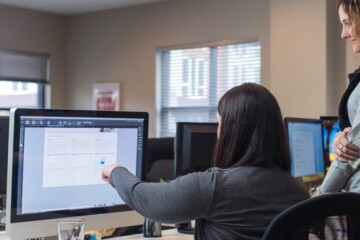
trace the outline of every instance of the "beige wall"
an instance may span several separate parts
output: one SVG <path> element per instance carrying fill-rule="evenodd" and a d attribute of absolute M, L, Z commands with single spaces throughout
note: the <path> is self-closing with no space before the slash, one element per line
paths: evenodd
<path fill-rule="evenodd" d="M 271 83 L 270 88 L 278 100 L 283 112 L 284 116 L 319 118 L 320 115 L 336 115 L 337 111 L 337 105 L 340 96 L 339 92 L 344 91 L 343 85 L 339 86 L 339 82 L 344 82 L 338 78 L 345 72 L 344 65 L 344 43 L 339 40 L 340 25 L 337 19 L 337 11 L 332 3 L 326 0 L 316 0 L 318 1 L 304 0 L 300 1 L 296 0 L 271 0 L 271 12 L 270 43 L 271 55 L 270 59 Z"/>
<path fill-rule="evenodd" d="M 175 0 L 109 11 L 74 16 L 69 19 L 68 80 L 68 106 L 72 108 L 90 109 L 92 84 L 98 82 L 121 82 L 121 110 L 146 111 L 150 113 L 150 136 L 155 136 L 155 55 L 157 47 L 222 40 L 246 40 L 258 37 L 263 45 L 262 54 L 263 67 L 262 76 L 269 76 L 269 1 L 239 0 Z M 264 77 L 264 83 L 269 80 Z"/>
<path fill-rule="evenodd" d="M 60 108 L 65 107 L 66 85 L 65 79 L 66 79 L 65 53 L 66 47 L 66 17 L 59 15 L 45 13 L 0 5 L 0 48 L 50 54 L 51 58 L 51 74 L 50 78 L 52 90 L 51 97 L 51 106 L 54 108 Z"/>
<path fill-rule="evenodd" d="M 279 101 L 284 116 L 311 117 L 317 118 L 321 115 L 336 115 L 337 104 L 346 84 L 345 77 L 347 72 L 353 69 L 354 62 L 340 37 L 340 25 L 337 18 L 337 12 L 330 0 L 322 0 L 173 0 L 144 5 L 65 17 L 26 10 L 4 7 L 0 7 L 0 29 L 3 35 L 0 39 L 0 48 L 6 48 L 50 53 L 52 57 L 52 108 L 64 107 L 74 109 L 92 109 L 92 84 L 103 82 L 119 82 L 121 86 L 121 110 L 130 111 L 146 111 L 150 113 L 150 136 L 155 136 L 155 116 L 156 88 L 155 83 L 156 49 L 160 47 L 225 40 L 246 40 L 258 37 L 262 45 L 262 83 L 272 91 Z"/>
<path fill-rule="evenodd" d="M 345 90 L 347 84 L 346 77 L 347 70 L 346 69 L 346 56 L 345 41 L 341 37 L 342 26 L 341 26 L 338 15 L 338 10 L 335 5 L 334 1 L 327 1 L 327 52 L 326 56 L 327 64 L 327 70 L 326 83 L 327 87 L 326 98 L 326 114 L 336 116 L 338 111 L 338 105 L 340 101 L 342 95 Z"/>
<path fill-rule="evenodd" d="M 317 118 L 321 115 L 336 115 L 337 104 L 345 86 L 344 81 L 339 79 L 345 75 L 344 64 L 344 43 L 339 38 L 340 25 L 337 19 L 337 12 L 334 6 L 326 0 L 279 0 L 263 1 L 243 0 L 175 0 L 168 2 L 164 2 L 109 11 L 87 14 L 71 17 L 69 23 L 68 75 L 69 79 L 68 107 L 91 109 L 91 83 L 119 81 L 121 85 L 121 110 L 141 110 L 150 112 L 150 137 L 155 135 L 155 52 L 158 47 L 221 40 L 246 40 L 259 36 L 262 46 L 262 82 L 275 94 L 285 116 L 310 117 Z"/>

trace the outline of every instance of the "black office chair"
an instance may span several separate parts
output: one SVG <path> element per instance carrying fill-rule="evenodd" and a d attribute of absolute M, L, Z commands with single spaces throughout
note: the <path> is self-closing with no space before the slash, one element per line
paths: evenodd
<path fill-rule="evenodd" d="M 170 180 L 174 178 L 174 138 L 169 137 L 165 138 L 148 138 L 148 142 L 146 158 L 146 181 L 151 182 L 159 182 L 161 178 L 165 180 Z"/>
<path fill-rule="evenodd" d="M 356 240 L 360 239 L 360 194 L 354 193 L 348 193 L 342 192 L 340 193 L 334 193 L 316 197 L 298 203 L 288 208 L 275 217 L 267 229 L 262 239 L 265 240 L 285 240 L 307 239 L 311 240 L 328 239 L 339 239 Z"/>

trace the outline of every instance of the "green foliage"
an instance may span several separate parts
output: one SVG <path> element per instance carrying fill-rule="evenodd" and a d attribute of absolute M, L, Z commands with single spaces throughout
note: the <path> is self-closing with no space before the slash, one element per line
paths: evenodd
<path fill-rule="evenodd" d="M 160 182 L 169 182 L 171 180 L 169 179 L 160 178 Z"/>

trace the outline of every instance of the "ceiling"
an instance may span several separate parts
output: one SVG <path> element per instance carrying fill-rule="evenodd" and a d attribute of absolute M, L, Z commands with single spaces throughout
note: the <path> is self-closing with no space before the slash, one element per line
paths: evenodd
<path fill-rule="evenodd" d="M 0 4 L 17 7 L 35 10 L 53 13 L 68 15 L 83 13 L 91 12 L 109 9 L 149 3 L 161 1 L 166 1 L 164 0 L 0 0 Z"/>

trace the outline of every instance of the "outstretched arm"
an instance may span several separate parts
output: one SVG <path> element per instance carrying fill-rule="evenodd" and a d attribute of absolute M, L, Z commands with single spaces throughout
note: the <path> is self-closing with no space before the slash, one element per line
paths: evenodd
<path fill-rule="evenodd" d="M 150 183 L 142 182 L 132 174 L 125 167 L 114 167 L 110 174 L 110 182 L 116 189 L 122 199 L 132 208 L 144 216 L 155 221 L 166 223 L 176 223 L 188 221 L 195 219 L 206 217 L 211 205 L 216 183 L 216 176 L 211 172 L 202 172 L 189 174 L 167 183 Z"/>

